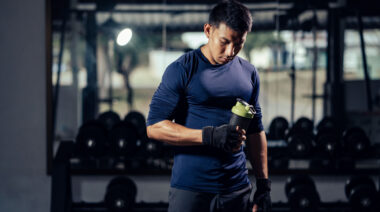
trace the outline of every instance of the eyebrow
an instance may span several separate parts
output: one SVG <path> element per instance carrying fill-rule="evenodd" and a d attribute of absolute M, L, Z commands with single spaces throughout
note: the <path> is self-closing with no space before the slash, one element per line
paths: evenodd
<path fill-rule="evenodd" d="M 246 40 L 242 39 L 238 42 L 233 43 L 236 44 L 241 44 L 245 42 L 245 41 Z M 221 39 L 225 40 L 223 41 L 232 42 L 230 40 L 224 37 L 221 37 Z"/>

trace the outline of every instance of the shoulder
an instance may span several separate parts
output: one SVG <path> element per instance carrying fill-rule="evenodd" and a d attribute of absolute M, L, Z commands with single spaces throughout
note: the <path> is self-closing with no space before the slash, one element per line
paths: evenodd
<path fill-rule="evenodd" d="M 178 63 L 182 65 L 184 68 L 188 68 L 193 65 L 193 64 L 198 62 L 199 56 L 197 52 L 197 50 L 193 50 L 185 53 L 175 61 L 174 62 L 174 63 Z"/>
<path fill-rule="evenodd" d="M 194 50 L 186 53 L 181 56 L 170 64 L 169 64 L 164 73 L 163 77 L 163 81 L 170 81 L 181 82 L 181 84 L 186 85 L 190 78 L 191 78 L 194 67 L 194 63 L 197 63 L 197 55 L 196 50 Z"/>
<path fill-rule="evenodd" d="M 199 62 L 199 57 L 196 51 L 198 50 L 193 50 L 185 53 L 176 60 L 170 64 L 167 68 L 167 72 L 179 72 L 182 74 L 189 75 L 195 64 Z"/>

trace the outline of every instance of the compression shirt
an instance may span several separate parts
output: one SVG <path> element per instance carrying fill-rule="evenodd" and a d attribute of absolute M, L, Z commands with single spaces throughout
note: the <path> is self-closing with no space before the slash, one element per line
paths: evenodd
<path fill-rule="evenodd" d="M 258 99 L 259 93 L 259 77 L 256 68 L 245 60 L 237 56 L 231 61 L 222 65 L 212 65 L 202 53 L 200 48 L 185 54 L 168 66 L 163 76 L 160 84 L 153 96 L 147 121 L 148 126 L 164 120 L 173 120 L 177 123 L 193 129 L 201 129 L 206 126 L 218 126 L 229 123 L 231 115 L 231 109 L 236 103 L 236 99 L 240 98 L 255 106 L 256 114 L 247 130 L 247 134 L 259 132 L 263 130 L 261 119 L 262 115 Z M 236 153 L 228 153 L 213 147 L 203 146 L 187 146 L 175 147 L 174 165 L 172 171 L 171 186 L 176 188 L 199 192 L 219 193 L 230 192 L 243 188 L 249 184 L 248 173 L 246 166 L 246 157 L 242 149 Z"/>

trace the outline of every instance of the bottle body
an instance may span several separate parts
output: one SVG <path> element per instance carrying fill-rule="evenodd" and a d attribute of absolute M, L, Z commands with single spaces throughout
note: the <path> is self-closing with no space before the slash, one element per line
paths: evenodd
<path fill-rule="evenodd" d="M 251 120 L 252 120 L 256 112 L 253 107 L 253 106 L 249 104 L 245 101 L 239 98 L 238 97 L 236 104 L 231 110 L 232 114 L 229 124 L 232 125 L 236 125 L 245 130 L 246 132 L 248 128 Z"/>
<path fill-rule="evenodd" d="M 253 119 L 249 118 L 248 118 L 237 115 L 233 113 L 232 112 L 232 116 L 229 123 L 231 125 L 236 125 L 240 127 L 240 128 L 245 130 L 246 132 L 248 128 L 251 120 Z"/>

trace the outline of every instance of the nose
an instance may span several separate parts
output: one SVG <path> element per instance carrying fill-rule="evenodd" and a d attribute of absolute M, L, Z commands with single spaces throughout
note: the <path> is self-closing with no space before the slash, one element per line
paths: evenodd
<path fill-rule="evenodd" d="M 234 54 L 235 49 L 233 44 L 231 44 L 227 46 L 226 50 L 226 54 L 228 57 L 232 57 Z"/>

